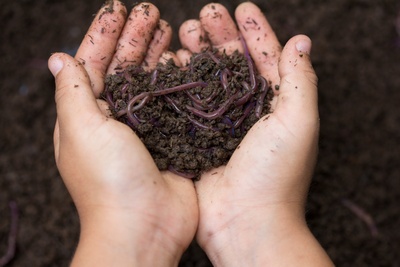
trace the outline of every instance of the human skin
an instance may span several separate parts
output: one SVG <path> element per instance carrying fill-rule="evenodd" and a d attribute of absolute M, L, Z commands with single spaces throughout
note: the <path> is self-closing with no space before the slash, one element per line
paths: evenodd
<path fill-rule="evenodd" d="M 317 101 L 317 78 L 310 62 L 311 41 L 307 36 L 299 35 L 290 39 L 282 50 L 274 32 L 258 7 L 247 1 L 236 8 L 235 15 L 237 26 L 223 5 L 212 3 L 201 9 L 199 21 L 207 35 L 209 40 L 209 47 L 214 47 L 229 54 L 236 50 L 243 51 L 240 35 L 242 35 L 258 70 L 270 83 L 274 90 L 273 112 L 260 119 L 251 129 L 233 154 L 227 165 L 210 171 L 202 175 L 196 186 L 199 201 L 200 219 L 197 234 L 197 240 L 215 266 L 333 266 L 328 256 L 308 229 L 305 219 L 305 204 L 309 185 L 317 157 L 319 128 L 319 119 Z M 192 40 L 188 40 L 181 34 L 181 42 L 184 47 L 195 52 L 199 49 L 194 46 Z M 188 28 L 183 24 L 179 32 L 185 32 Z M 180 60 L 185 61 L 188 53 Z M 275 90 L 275 85 L 279 85 L 279 90 Z"/>
<path fill-rule="evenodd" d="M 116 68 L 124 67 L 128 64 L 141 65 L 149 69 L 165 54 L 172 55 L 166 51 L 171 39 L 171 31 L 167 23 L 159 19 L 159 12 L 153 4 L 143 3 L 134 7 L 128 18 L 125 6 L 118 1 L 110 1 L 98 13 L 74 58 L 62 53 L 53 54 L 49 60 L 49 68 L 55 77 L 57 118 L 54 134 L 55 158 L 61 176 L 77 207 L 81 224 L 80 240 L 71 266 L 177 266 L 181 256 L 194 237 L 198 222 L 198 205 L 194 186 L 192 181 L 168 172 L 160 172 L 146 149 L 140 140 L 129 127 L 113 119 L 109 116 L 105 102 L 97 99 L 104 88 L 104 76 L 108 73 L 114 73 Z"/>
<path fill-rule="evenodd" d="M 81 223 L 81 237 L 72 265 L 114 266 L 177 266 L 180 257 L 197 230 L 197 240 L 215 266 L 332 266 L 329 258 L 307 228 L 304 217 L 304 205 L 317 154 L 319 123 L 317 103 L 317 79 L 310 63 L 311 44 L 308 37 L 300 35 L 290 39 L 282 51 L 276 36 L 259 9 L 249 2 L 240 5 L 236 11 L 236 22 L 259 71 L 273 86 L 278 85 L 280 89 L 274 91 L 273 112 L 260 120 L 247 134 L 227 165 L 204 173 L 194 189 L 193 182 L 168 172 L 159 172 L 146 149 L 130 128 L 110 118 L 105 103 L 97 99 L 104 88 L 104 76 L 130 64 L 136 64 L 151 69 L 155 62 L 170 57 L 185 63 L 191 53 L 208 46 L 230 53 L 243 48 L 235 22 L 220 4 L 207 5 L 200 13 L 198 34 L 207 34 L 208 41 L 193 43 L 194 35 L 180 35 L 184 50 L 177 51 L 177 56 L 165 50 L 171 38 L 167 24 L 161 25 L 159 12 L 153 5 L 144 3 L 137 5 L 126 20 L 126 9 L 119 1 L 113 1 L 113 13 L 105 12 L 110 6 L 104 7 L 95 18 L 74 59 L 64 54 L 54 54 L 49 61 L 49 67 L 56 79 L 56 100 L 58 116 L 54 136 L 56 162 L 62 177 L 77 207 Z M 160 42 L 151 42 L 153 36 L 160 36 Z M 159 29 L 164 29 L 166 34 L 156 34 Z"/>

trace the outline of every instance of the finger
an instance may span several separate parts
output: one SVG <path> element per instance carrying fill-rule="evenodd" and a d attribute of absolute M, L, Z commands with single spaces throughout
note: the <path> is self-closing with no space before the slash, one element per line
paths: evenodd
<path fill-rule="evenodd" d="M 194 53 L 199 53 L 204 50 L 210 47 L 210 43 L 209 43 L 205 32 L 199 20 L 192 19 L 186 21 L 180 26 L 179 31 L 179 37 L 182 47 Z"/>
<path fill-rule="evenodd" d="M 107 117 L 109 118 L 113 118 L 112 111 L 111 113 L 110 107 L 106 101 L 100 99 L 96 99 L 96 100 L 98 107 L 102 114 L 103 114 Z"/>
<path fill-rule="evenodd" d="M 75 58 L 81 62 L 89 75 L 94 93 L 98 98 L 104 87 L 104 76 L 113 56 L 117 42 L 122 30 L 125 20 L 127 14 L 125 6 L 120 1 L 109 1 L 100 9 L 92 23 L 79 48 L 75 56 Z"/>
<path fill-rule="evenodd" d="M 54 151 L 56 162 L 58 162 L 59 154 L 60 140 L 60 136 L 59 129 L 58 118 L 56 121 L 53 135 Z"/>
<path fill-rule="evenodd" d="M 140 3 L 133 8 L 123 29 L 117 45 L 115 53 L 107 72 L 111 74 L 115 73 L 118 69 L 122 69 L 130 65 L 140 65 L 145 57 L 148 47 L 153 37 L 153 34 L 158 24 L 160 16 L 159 10 L 151 3 Z"/>
<path fill-rule="evenodd" d="M 201 24 L 205 31 L 213 47 L 218 49 L 220 52 L 225 51 L 228 55 L 233 53 L 236 49 L 240 52 L 244 51 L 243 50 L 236 24 L 233 20 L 228 11 L 222 4 L 212 3 L 207 5 L 201 10 L 200 14 L 200 18 Z"/>
<path fill-rule="evenodd" d="M 179 67 L 183 66 L 182 65 L 177 55 L 174 53 L 170 51 L 166 51 L 161 55 L 159 59 L 159 63 L 164 64 L 165 64 L 170 60 L 172 59 L 175 65 Z"/>
<path fill-rule="evenodd" d="M 281 46 L 273 30 L 262 12 L 257 6 L 250 2 L 245 2 L 238 6 L 235 12 L 236 20 L 241 33 L 244 38 L 250 53 L 260 74 L 271 82 L 271 86 L 275 89 L 275 85 L 279 85 L 278 62 L 281 51 Z"/>
<path fill-rule="evenodd" d="M 189 65 L 192 54 L 189 50 L 185 49 L 179 49 L 176 53 L 176 55 L 181 63 L 182 66 L 186 66 Z"/>
<path fill-rule="evenodd" d="M 142 64 L 145 70 L 151 70 L 155 68 L 162 54 L 167 51 L 170 45 L 172 37 L 172 30 L 170 25 L 164 20 L 159 20 L 159 24 L 154 33 L 153 39 L 150 43 L 146 56 Z"/>
<path fill-rule="evenodd" d="M 299 35 L 290 39 L 283 49 L 279 65 L 279 73 L 281 77 L 280 88 L 280 92 L 277 105 L 275 112 L 276 115 L 286 120 L 290 120 L 294 126 L 304 128 L 309 126 L 317 128 L 319 122 L 317 96 L 317 77 L 314 71 L 310 59 L 311 41 L 306 35 Z"/>
<path fill-rule="evenodd" d="M 84 127 L 88 120 L 94 117 L 93 115 L 101 114 L 99 109 L 93 92 L 91 88 L 89 76 L 83 66 L 78 61 L 66 54 L 60 53 L 51 56 L 48 64 L 50 69 L 55 77 L 56 87 L 55 97 L 58 121 L 59 130 L 63 132 L 66 130 L 69 132 L 79 132 Z"/>
<path fill-rule="evenodd" d="M 55 157 L 58 163 L 59 154 L 60 140 L 60 131 L 59 127 L 58 118 L 56 121 L 55 128 L 53 136 L 54 148 Z M 108 105 L 105 101 L 98 99 L 97 98 L 97 103 L 100 110 L 106 117 L 112 118 L 112 115 Z"/>

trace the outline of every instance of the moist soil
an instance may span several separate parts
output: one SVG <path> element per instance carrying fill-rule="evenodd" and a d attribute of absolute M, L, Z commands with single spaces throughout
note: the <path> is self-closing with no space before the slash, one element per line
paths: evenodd
<path fill-rule="evenodd" d="M 398 72 L 400 57 L 400 3 L 396 0 L 368 0 L 304 1 L 254 0 L 256 4 L 263 10 L 282 44 L 295 34 L 303 33 L 309 35 L 313 41 L 312 60 L 319 79 L 319 106 L 321 125 L 319 157 L 308 197 L 306 218 L 310 228 L 337 266 L 399 266 L 400 236 L 398 229 L 400 222 L 400 173 L 399 169 L 400 155 L 398 151 L 400 140 L 400 76 Z M 19 212 L 17 251 L 9 266 L 68 266 L 78 241 L 79 233 L 79 222 L 75 207 L 55 167 L 52 134 L 55 121 L 54 81 L 47 67 L 47 59 L 53 51 L 62 51 L 74 54 L 102 1 L 96 0 L 79 1 L 20 0 L 16 1 L 0 1 L 1 36 L 0 49 L 0 239 L 0 255 L 5 254 L 10 226 L 10 201 L 16 202 Z M 162 18 L 168 21 L 176 33 L 184 20 L 198 17 L 199 10 L 208 1 L 158 0 L 153 2 L 160 8 Z M 179 266 L 212 266 L 203 252 L 194 241 L 183 256 Z M 223 1 L 222 2 L 233 15 L 234 9 L 241 1 Z M 179 49 L 179 44 L 175 33 L 172 49 Z M 126 2 L 128 8 L 134 4 Z"/>
<path fill-rule="evenodd" d="M 198 178 L 202 172 L 218 167 L 226 163 L 251 126 L 270 111 L 270 101 L 273 97 L 273 93 L 266 80 L 257 74 L 252 60 L 246 50 L 245 56 L 236 52 L 229 56 L 213 51 L 206 51 L 193 55 L 189 64 L 183 67 L 177 67 L 171 59 L 164 65 L 160 64 L 152 71 L 145 71 L 142 67 L 130 66 L 124 71 L 106 77 L 103 97 L 109 104 L 113 116 L 133 129 L 148 149 L 160 170 L 169 170 L 189 178 Z"/>

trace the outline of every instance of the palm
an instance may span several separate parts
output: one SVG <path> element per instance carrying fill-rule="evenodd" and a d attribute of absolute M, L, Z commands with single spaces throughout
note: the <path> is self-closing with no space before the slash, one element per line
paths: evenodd
<path fill-rule="evenodd" d="M 227 187 L 228 190 L 235 188 L 241 193 L 249 194 L 247 199 L 257 196 L 253 191 L 262 190 L 269 196 L 267 200 L 274 201 L 278 201 L 281 199 L 286 199 L 284 195 L 280 196 L 276 190 L 282 182 L 289 183 L 297 183 L 302 184 L 302 181 L 289 181 L 299 174 L 289 172 L 293 169 L 299 170 L 304 169 L 308 170 L 308 164 L 313 164 L 314 158 L 309 159 L 297 158 L 297 155 L 303 153 L 308 144 L 299 142 L 309 142 L 312 140 L 303 140 L 310 137 L 304 137 L 295 129 L 290 129 L 290 122 L 291 118 L 286 117 L 282 121 L 278 114 L 272 114 L 264 117 L 253 126 L 232 156 L 226 167 L 216 175 L 213 170 L 208 173 L 220 177 L 214 179 L 222 180 L 232 185 Z M 226 193 L 234 198 L 237 194 Z M 299 165 L 300 167 L 292 165 Z"/>

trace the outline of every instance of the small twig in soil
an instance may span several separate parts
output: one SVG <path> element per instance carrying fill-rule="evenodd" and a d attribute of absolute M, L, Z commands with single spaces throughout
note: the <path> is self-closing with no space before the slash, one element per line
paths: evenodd
<path fill-rule="evenodd" d="M 15 256 L 16 246 L 18 231 L 18 218 L 19 220 L 18 209 L 17 204 L 13 201 L 12 200 L 9 204 L 11 216 L 10 225 L 10 229 L 8 237 L 8 244 L 6 253 L 0 258 L 0 266 L 4 266 L 10 262 L 14 257 Z"/>
<path fill-rule="evenodd" d="M 379 236 L 379 232 L 372 216 L 369 214 L 362 208 L 358 205 L 352 201 L 344 198 L 341 201 L 342 204 L 351 211 L 360 219 L 367 225 L 373 237 L 377 237 Z"/>

